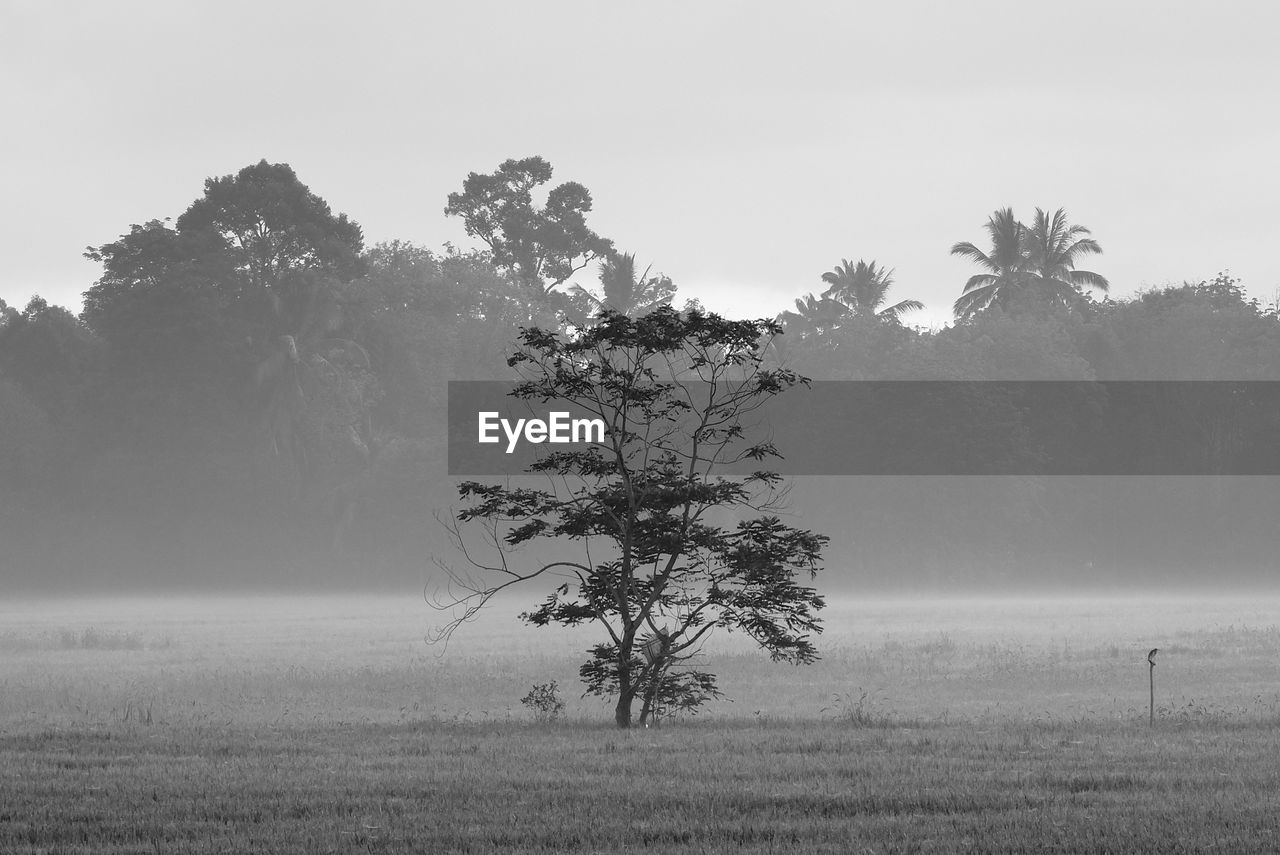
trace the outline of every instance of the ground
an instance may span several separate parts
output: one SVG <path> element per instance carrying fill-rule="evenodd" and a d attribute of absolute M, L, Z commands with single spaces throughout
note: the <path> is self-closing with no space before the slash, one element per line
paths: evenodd
<path fill-rule="evenodd" d="M 0 603 L 0 852 L 154 852 L 845 851 L 1276 851 L 1280 845 L 1280 684 L 1277 680 L 1280 599 L 1268 596 L 837 600 L 827 613 L 822 662 L 807 669 L 775 664 L 732 636 L 706 651 L 704 665 L 719 674 L 730 701 L 654 730 L 615 731 L 607 704 L 578 697 L 576 667 L 592 635 L 520 627 L 511 617 L 528 603 L 504 601 L 445 648 L 422 642 L 436 617 L 417 596 L 7 600 Z M 519 702 L 532 685 L 557 680 L 569 707 L 559 721 L 539 722 Z M 1155 727 L 1149 726 L 1147 650 L 1157 646 Z"/>

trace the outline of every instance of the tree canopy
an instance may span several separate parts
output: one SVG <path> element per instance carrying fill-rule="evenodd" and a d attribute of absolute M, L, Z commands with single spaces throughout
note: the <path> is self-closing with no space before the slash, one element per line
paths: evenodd
<path fill-rule="evenodd" d="M 1091 287 L 1106 294 L 1109 288 L 1108 279 L 1096 273 L 1077 269 L 1076 265 L 1083 256 L 1102 253 L 1102 249 L 1086 227 L 1069 223 L 1065 210 L 1060 208 L 1051 214 L 1037 207 L 1032 225 L 1028 227 L 1016 219 L 1011 208 L 1002 208 L 991 215 L 986 226 L 992 248 L 986 252 L 969 242 L 957 242 L 951 249 L 952 254 L 972 260 L 985 271 L 969 278 L 953 308 L 957 317 L 967 317 L 995 305 L 1008 310 L 1022 296 L 1028 294 L 1045 303 L 1070 307 L 1081 305 L 1087 298 L 1082 288 Z"/>
<path fill-rule="evenodd" d="M 510 271 L 523 285 L 550 292 L 593 261 L 606 255 L 612 248 L 612 242 L 596 234 L 586 223 L 586 214 L 592 210 L 592 197 L 587 188 L 577 182 L 566 182 L 549 189 L 544 204 L 538 205 L 533 191 L 551 181 L 553 169 L 541 156 L 505 160 L 492 174 L 470 173 L 464 181 L 463 191 L 449 194 L 445 215 L 462 217 L 467 234 L 481 240 L 491 251 L 496 265 Z"/>

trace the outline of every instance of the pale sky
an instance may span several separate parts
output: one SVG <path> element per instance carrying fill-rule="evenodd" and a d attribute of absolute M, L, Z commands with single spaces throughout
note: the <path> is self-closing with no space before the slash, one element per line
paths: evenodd
<path fill-rule="evenodd" d="M 428 245 L 476 245 L 442 209 L 469 171 L 491 172 L 505 158 L 542 155 L 555 166 L 555 181 L 579 180 L 596 199 L 591 225 L 712 308 L 737 316 L 775 315 L 804 292 L 823 290 L 819 276 L 845 258 L 864 258 L 897 269 L 891 299 L 920 298 L 929 308 L 909 318 L 924 325 L 943 323 L 972 266 L 947 252 L 958 239 L 983 244 L 985 218 L 1002 205 L 1029 219 L 1035 207 L 1066 208 L 1074 221 L 1089 226 L 1106 251 L 1087 266 L 1111 279 L 1114 294 L 1231 271 L 1265 303 L 1280 289 L 1280 49 L 1280 4 L 1253 2 L 690 3 L 510 2 L 502 3 L 0 2 L 0 297 L 20 308 L 33 292 L 75 310 L 98 270 L 80 254 L 151 218 L 176 217 L 202 193 L 203 180 L 263 159 L 290 163 L 310 188 L 363 225 L 367 243 L 397 238 Z"/>

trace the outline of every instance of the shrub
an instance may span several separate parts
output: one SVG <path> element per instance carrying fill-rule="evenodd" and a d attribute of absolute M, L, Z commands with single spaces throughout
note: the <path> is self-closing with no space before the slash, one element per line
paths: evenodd
<path fill-rule="evenodd" d="M 521 701 L 523 705 L 532 710 L 537 720 L 544 722 L 552 721 L 562 714 L 566 705 L 559 695 L 558 684 L 554 680 L 544 684 L 535 684 L 529 692 Z"/>

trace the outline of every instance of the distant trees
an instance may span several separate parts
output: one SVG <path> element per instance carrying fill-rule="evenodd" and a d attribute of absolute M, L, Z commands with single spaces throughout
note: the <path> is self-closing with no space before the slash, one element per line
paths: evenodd
<path fill-rule="evenodd" d="M 1109 304 L 1103 320 L 1112 344 L 1107 361 L 1098 367 L 1101 378 L 1275 380 L 1280 374 L 1280 319 L 1242 291 L 1239 280 L 1224 270 L 1211 279 L 1145 291 L 1129 299 Z"/>
<path fill-rule="evenodd" d="M 635 254 L 611 251 L 601 260 L 599 276 L 600 290 L 597 294 L 575 284 L 570 290 L 572 295 L 580 306 L 579 313 L 587 317 L 607 309 L 626 315 L 639 315 L 663 305 L 670 305 L 676 293 L 676 288 L 669 277 L 662 275 L 651 275 L 648 267 L 637 275 Z"/>
<path fill-rule="evenodd" d="M 21 386 L 29 397 L 50 417 L 59 423 L 74 420 L 79 396 L 87 384 L 100 356 L 101 348 L 89 329 L 64 308 L 52 305 L 36 294 L 21 312 L 9 310 L 0 313 L 0 372 Z"/>
<path fill-rule="evenodd" d="M 776 343 L 780 349 L 790 352 L 798 342 L 806 342 L 813 346 L 821 342 L 826 349 L 847 345 L 849 336 L 835 335 L 842 330 L 857 328 L 859 336 L 871 335 L 880 338 L 875 326 L 881 324 L 899 327 L 901 318 L 905 313 L 924 308 L 918 300 L 904 300 L 886 307 L 887 292 L 893 285 L 892 271 L 878 266 L 876 262 L 843 260 L 834 270 L 823 273 L 821 278 L 829 287 L 819 296 L 810 293 L 795 301 L 795 310 L 782 312 L 778 318 L 793 338 Z"/>
<path fill-rule="evenodd" d="M 300 275 L 346 283 L 361 273 L 363 241 L 360 227 L 344 214 L 334 216 L 325 201 L 310 191 L 287 164 L 269 164 L 264 160 L 230 175 L 206 180 L 204 195 L 193 202 L 172 228 L 157 219 L 134 227 L 116 241 L 88 249 L 85 256 L 103 266 L 103 276 L 85 293 L 85 319 L 108 335 L 123 321 L 118 338 L 136 338 L 126 321 L 143 309 L 130 301 L 139 295 L 151 305 L 159 301 L 190 314 L 193 321 L 207 323 L 223 313 L 246 323 L 271 324 L 260 313 L 280 295 L 274 290 Z M 152 318 L 143 325 L 153 329 Z"/>
<path fill-rule="evenodd" d="M 4 573 L 138 579 L 195 561 L 219 562 L 219 573 L 238 562 L 243 578 L 256 578 L 265 566 L 301 579 L 362 569 L 398 581 L 419 578 L 421 557 L 440 533 L 423 524 L 423 510 L 448 504 L 453 488 L 442 473 L 449 379 L 511 380 L 506 354 L 524 326 L 574 336 L 603 308 L 640 318 L 669 311 L 674 284 L 590 229 L 591 197 L 580 184 L 554 184 L 544 159 L 506 161 L 492 175 L 470 176 L 448 206 L 477 236 L 477 248 L 431 250 L 401 240 L 365 247 L 360 227 L 304 184 L 288 165 L 261 161 L 206 182 L 180 217 L 147 220 L 85 253 L 100 266 L 79 317 L 36 296 L 14 307 L 0 301 L 0 562 Z M 787 333 L 772 340 L 771 361 L 822 380 L 1133 379 L 1273 380 L 1280 375 L 1280 316 L 1249 297 L 1229 272 L 1107 300 L 1110 282 L 1088 270 L 1101 247 L 1062 211 L 1039 211 L 1024 223 L 1006 208 L 989 217 L 981 244 L 957 243 L 951 251 L 978 264 L 956 306 L 961 323 L 928 331 L 907 325 L 916 300 L 894 300 L 891 272 L 874 261 L 845 260 L 822 275 L 823 285 L 778 316 Z M 954 483 L 919 488 L 858 482 L 797 509 L 859 542 L 840 545 L 872 571 L 899 559 L 902 574 L 951 561 L 949 549 L 980 532 L 963 575 L 987 573 L 999 551 L 1001 572 L 1018 572 L 1008 550 L 1052 548 L 1067 558 L 1110 542 L 1116 554 L 1143 557 L 1159 543 L 1172 564 L 1226 549 L 1243 562 L 1273 550 L 1273 479 L 1253 479 L 1249 498 L 1207 501 L 1191 481 L 1113 496 L 1093 482 L 1065 495 L 1030 477 L 986 492 Z M 1001 445 L 1009 410 L 966 402 L 969 425 L 993 418 L 992 430 L 971 432 Z M 977 455 L 940 431 L 936 455 Z M 1076 435 L 1066 421 L 1048 435 L 1068 450 Z M 942 428 L 903 420 L 881 422 L 886 431 Z M 1276 427 L 1249 412 L 1237 420 L 1251 432 Z M 1142 438 L 1133 439 L 1110 454 L 1142 455 Z M 1236 418 L 1225 404 L 1205 424 Z M 1237 441 L 1266 445 L 1246 431 Z"/>
<path fill-rule="evenodd" d="M 344 214 L 334 215 L 326 202 L 301 182 L 290 166 L 262 161 L 234 174 L 206 180 L 205 190 L 171 226 L 158 220 L 135 226 L 118 240 L 86 251 L 86 257 L 103 265 L 103 275 L 85 294 L 84 318 L 111 346 L 110 356 L 121 365 L 115 380 L 133 384 L 169 434 L 180 409 L 202 425 L 237 417 L 238 399 L 251 377 L 258 397 L 268 402 L 263 424 L 274 448 L 297 446 L 283 439 L 297 419 L 283 416 L 283 400 L 300 401 L 298 394 L 284 394 L 285 367 L 320 357 L 317 342 L 335 337 L 343 324 L 341 289 L 363 270 L 361 228 Z"/>
<path fill-rule="evenodd" d="M 492 174 L 470 173 L 464 181 L 463 191 L 449 194 L 445 215 L 462 217 L 467 234 L 480 240 L 490 249 L 495 264 L 511 273 L 523 285 L 549 293 L 593 261 L 606 255 L 612 248 L 612 242 L 596 234 L 586 223 L 586 214 L 592 210 L 592 198 L 587 188 L 577 182 L 567 182 L 550 189 L 542 206 L 534 202 L 533 191 L 551 180 L 553 169 L 541 156 L 505 160 Z"/>
<path fill-rule="evenodd" d="M 892 276 L 893 271 L 878 267 L 874 260 L 869 263 L 861 260 L 854 264 L 847 260 L 843 260 L 835 269 L 822 275 L 822 280 L 830 286 L 821 296 L 825 299 L 833 299 L 849 309 L 854 317 L 873 316 L 881 318 L 899 320 L 904 313 L 925 308 L 920 301 L 909 299 L 884 307 L 887 293 L 893 283 Z"/>
<path fill-rule="evenodd" d="M 1086 227 L 1071 224 L 1062 208 L 1050 214 L 1038 208 L 1030 228 L 1016 219 L 1011 208 L 996 210 L 985 225 L 992 246 L 987 252 L 968 242 L 958 242 L 951 249 L 951 254 L 967 258 L 978 264 L 985 271 L 970 277 L 954 306 L 956 316 L 965 317 L 992 306 L 1007 306 L 1020 295 L 1029 293 L 1051 305 L 1075 306 L 1085 299 L 1083 287 L 1092 287 L 1105 293 L 1109 288 L 1109 281 L 1094 272 L 1076 269 L 1076 264 L 1083 256 L 1102 253 L 1102 249 Z"/>
<path fill-rule="evenodd" d="M 226 255 L 233 268 L 247 276 L 252 283 L 262 288 L 277 284 L 287 272 L 303 272 L 329 275 L 340 281 L 348 281 L 360 273 L 363 238 L 360 226 L 343 214 L 334 215 L 327 203 L 301 182 L 289 164 L 270 164 L 265 159 L 239 170 L 238 174 L 206 179 L 204 193 L 176 221 L 177 232 L 207 235 L 216 240 L 217 250 Z"/>
<path fill-rule="evenodd" d="M 793 337 L 801 341 L 814 341 L 828 334 L 849 317 L 848 308 L 835 300 L 810 293 L 794 301 L 795 311 L 785 311 L 778 316 L 778 320 Z M 785 344 L 790 349 L 790 342 Z"/>

